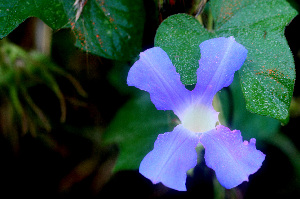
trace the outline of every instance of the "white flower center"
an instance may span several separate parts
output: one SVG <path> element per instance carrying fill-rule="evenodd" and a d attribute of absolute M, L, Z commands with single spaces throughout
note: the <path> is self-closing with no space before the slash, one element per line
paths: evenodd
<path fill-rule="evenodd" d="M 202 105 L 191 105 L 185 110 L 183 115 L 182 116 L 181 121 L 184 127 L 194 132 L 202 132 L 202 133 L 210 130 L 216 127 L 217 122 L 219 122 L 218 117 L 219 112 L 217 112 L 212 108 Z"/>

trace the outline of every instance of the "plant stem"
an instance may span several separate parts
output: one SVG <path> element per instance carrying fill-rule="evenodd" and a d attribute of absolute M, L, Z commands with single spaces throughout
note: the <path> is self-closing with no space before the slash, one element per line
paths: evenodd
<path fill-rule="evenodd" d="M 44 23 L 44 22 L 37 18 L 35 18 L 35 46 L 36 50 L 44 54 L 49 56 L 50 55 L 51 47 L 51 43 L 52 29 Z"/>
<path fill-rule="evenodd" d="M 211 9 L 209 8 L 208 16 L 207 29 L 208 31 L 213 32 L 213 17 Z"/>

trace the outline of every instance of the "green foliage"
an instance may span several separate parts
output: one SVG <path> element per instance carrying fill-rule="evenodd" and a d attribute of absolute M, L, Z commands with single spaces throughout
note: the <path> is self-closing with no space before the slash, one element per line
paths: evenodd
<path fill-rule="evenodd" d="M 0 3 L 0 39 L 6 36 L 28 17 L 37 17 L 44 21 L 47 25 L 54 29 L 58 29 L 64 26 L 68 22 L 66 13 L 63 8 L 63 6 L 59 0 L 50 0 L 52 1 L 44 0 L 33 1 L 31 0 L 1 0 Z"/>
<path fill-rule="evenodd" d="M 269 1 L 265 2 L 259 1 L 235 1 L 234 6 L 231 1 L 212 1 L 207 10 L 211 10 L 214 21 L 214 28 L 211 32 L 206 29 L 194 18 L 185 14 L 172 15 L 163 22 L 158 29 L 155 39 L 155 45 L 164 49 L 168 54 L 177 71 L 181 76 L 181 81 L 187 85 L 196 83 L 196 71 L 199 66 L 198 62 L 201 56 L 199 47 L 200 43 L 210 38 L 234 36 L 236 40 L 248 49 L 248 57 L 242 69 L 235 75 L 235 79 L 229 89 L 223 90 L 218 94 L 221 106 L 220 117 L 222 124 L 226 124 L 232 129 L 241 130 L 245 139 L 249 140 L 250 138 L 267 139 L 277 133 L 280 126 L 280 121 L 286 122 L 288 115 L 288 111 L 293 90 L 295 75 L 293 59 L 287 43 L 283 34 L 284 28 L 297 13 L 284 1 Z M 110 143 L 118 143 L 120 147 L 120 154 L 114 171 L 125 169 L 137 169 L 142 159 L 152 148 L 157 134 L 168 131 L 157 127 L 156 124 L 170 124 L 165 116 L 166 112 L 156 111 L 150 100 L 145 97 L 133 100 L 126 104 L 118 114 L 105 135 L 105 142 Z M 265 117 L 253 113 L 270 116 Z M 175 125 L 170 126 L 171 131 Z"/>
<path fill-rule="evenodd" d="M 249 140 L 252 138 L 256 138 L 260 140 L 263 139 L 267 139 L 277 133 L 281 123 L 277 120 L 272 118 L 259 115 L 252 113 L 246 110 L 245 103 L 243 99 L 243 95 L 241 90 L 241 86 L 239 83 L 240 80 L 239 75 L 235 75 L 233 83 L 226 89 L 221 90 L 217 95 L 218 96 L 217 100 L 221 105 L 218 111 L 220 112 L 219 118 L 222 124 L 229 127 L 233 130 L 234 129 L 240 130 L 242 132 L 244 140 Z"/>
<path fill-rule="evenodd" d="M 184 14 L 173 15 L 164 21 L 159 28 L 155 40 L 155 45 L 161 47 L 167 52 L 176 68 L 177 72 L 181 74 L 181 79 L 184 84 L 192 84 L 196 83 L 196 76 L 195 72 L 199 65 L 197 60 L 200 56 L 199 44 L 203 41 L 209 38 L 234 36 L 237 41 L 246 47 L 248 54 L 246 62 L 239 72 L 241 76 L 241 85 L 246 102 L 246 106 L 249 111 L 259 114 L 275 118 L 284 123 L 288 122 L 288 112 L 293 92 L 295 77 L 295 68 L 291 52 L 284 36 L 284 28 L 293 18 L 298 13 L 287 2 L 282 0 L 270 1 L 222 1 L 212 0 L 210 3 L 210 8 L 214 18 L 215 26 L 213 32 L 210 32 L 205 29 L 193 18 Z"/>
<path fill-rule="evenodd" d="M 137 55 L 141 48 L 144 23 L 144 17 L 143 2 L 139 0 L 134 0 L 130 1 L 124 0 L 114 0 L 106 1 L 88 0 L 85 5 L 79 19 L 75 22 L 76 10 L 72 8 L 74 1 L 65 1 L 64 2 L 66 12 L 68 15 L 71 26 L 76 36 L 76 46 L 88 52 L 111 59 L 122 60 L 130 60 Z"/>
<path fill-rule="evenodd" d="M 35 135 L 37 129 L 41 128 L 47 131 L 50 131 L 51 125 L 49 120 L 43 111 L 34 101 L 29 91 L 36 86 L 41 85 L 48 87 L 50 91 L 52 91 L 59 101 L 61 113 L 60 121 L 64 123 L 66 116 L 66 105 L 64 96 L 56 80 L 55 76 L 61 76 L 69 80 L 80 95 L 86 96 L 85 92 L 77 81 L 69 74 L 54 64 L 43 54 L 36 52 L 27 53 L 21 48 L 5 40 L 0 43 L 0 91 L 1 98 L 5 99 L 6 105 L 11 107 L 10 120 L 12 121 L 17 120 L 16 124 L 12 122 L 6 130 L 14 128 L 20 128 L 23 134 L 29 132 Z M 18 125 L 20 121 L 21 126 Z"/>
<path fill-rule="evenodd" d="M 176 68 L 177 72 L 180 74 L 181 80 L 184 84 L 192 84 L 196 83 L 196 70 L 199 68 L 200 52 L 199 44 L 208 39 L 213 37 L 213 34 L 209 33 L 196 19 L 188 15 L 184 14 L 176 14 L 178 15 L 173 15 L 168 18 L 159 26 L 155 39 L 155 46 L 161 47 L 165 51 L 166 51 L 172 62 Z"/>
<path fill-rule="evenodd" d="M 120 60 L 130 60 L 137 55 L 141 48 L 144 23 L 144 18 L 143 1 L 137 0 L 128 1 L 126 0 L 119 0 L 101 1 L 97 0 L 79 1 L 77 2 L 86 2 L 77 7 L 74 4 L 75 0 L 56 0 L 52 1 L 44 0 L 35 1 L 25 0 L 14 0 L 10 1 L 0 1 L 0 24 L 6 24 L 0 27 L 0 38 L 4 37 L 8 34 L 27 18 L 33 16 L 41 19 L 54 30 L 66 27 L 71 27 L 76 37 L 76 41 L 75 45 L 83 50 L 106 58 Z M 78 21 L 76 17 L 78 15 Z"/>
<path fill-rule="evenodd" d="M 272 117 L 280 120 L 284 123 L 287 123 L 288 119 L 290 102 L 292 97 L 295 78 L 295 68 L 293 58 L 288 45 L 284 36 L 284 28 L 298 13 L 285 1 L 277 0 L 275 1 L 226 1 L 225 3 L 220 1 L 212 1 L 212 12 L 215 19 L 216 17 L 216 34 L 224 36 L 234 35 L 238 41 L 246 47 L 248 51 L 248 56 L 243 68 L 239 71 L 241 78 L 241 85 L 246 101 L 246 105 L 247 109 L 255 113 Z"/>
<path fill-rule="evenodd" d="M 248 52 L 247 60 L 241 70 L 235 75 L 235 79 L 230 87 L 219 92 L 215 102 L 219 103 L 219 107 L 221 123 L 231 128 L 240 130 L 246 140 L 254 137 L 260 140 L 265 140 L 281 149 L 286 153 L 295 168 L 299 167 L 299 153 L 291 140 L 279 134 L 280 122 L 285 123 L 289 120 L 289 109 L 295 81 L 295 68 L 292 55 L 284 35 L 285 26 L 294 18 L 297 13 L 290 4 L 283 0 L 210 0 L 204 9 L 205 15 L 201 15 L 195 18 L 186 14 L 180 14 L 174 15 L 162 22 L 157 31 L 155 39 L 155 45 L 165 49 L 181 77 L 181 81 L 186 85 L 196 84 L 196 71 L 199 66 L 198 62 L 201 56 L 199 46 L 205 40 L 217 37 L 225 37 L 234 36 L 236 40 L 247 48 Z M 53 29 L 70 28 L 75 35 L 75 46 L 87 52 L 110 59 L 122 61 L 114 62 L 115 66 L 110 77 L 114 87 L 119 87 L 119 94 L 130 93 L 132 88 L 124 88 L 126 77 L 120 75 L 121 71 L 128 71 L 123 61 L 133 60 L 141 49 L 145 18 L 143 0 L 36 0 L 1 0 L 0 5 L 0 39 L 4 38 L 20 24 L 29 17 L 38 17 Z M 61 111 L 60 119 L 62 123 L 66 118 L 66 104 L 65 97 L 56 78 L 58 76 L 68 80 L 81 96 L 87 95 L 80 85 L 72 76 L 50 61 L 48 57 L 36 52 L 28 52 L 15 45 L 3 40 L 0 44 L 0 91 L 1 99 L 0 110 L 1 130 L 12 140 L 17 140 L 20 133 L 30 133 L 34 135 L 39 128 L 49 132 L 52 127 L 49 117 L 31 94 L 31 89 L 41 85 L 51 91 L 58 104 L 57 109 Z M 148 94 L 138 94 L 121 108 L 111 123 L 103 136 L 103 141 L 107 144 L 117 143 L 120 151 L 114 171 L 137 169 L 142 159 L 152 148 L 158 134 L 172 131 L 178 121 L 172 111 L 158 111 L 152 103 Z M 78 129 L 74 127 L 70 131 L 89 137 L 100 145 L 99 131 Z M 82 170 L 87 177 L 99 163 L 95 161 L 89 161 L 81 163 L 75 170 Z M 95 157 L 104 152 L 97 148 Z M 160 1 L 158 7 L 163 7 L 166 2 Z M 87 164 L 90 169 L 86 172 Z M 296 174 L 300 176 L 299 169 Z"/>

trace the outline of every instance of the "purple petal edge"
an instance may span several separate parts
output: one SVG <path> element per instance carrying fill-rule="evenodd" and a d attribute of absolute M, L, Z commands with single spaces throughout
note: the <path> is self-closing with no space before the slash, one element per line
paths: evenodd
<path fill-rule="evenodd" d="M 204 41 L 200 44 L 201 54 L 201 58 L 199 61 L 199 67 L 197 71 L 197 83 L 195 88 L 193 91 L 194 95 L 206 98 L 204 101 L 211 102 L 215 94 L 221 89 L 230 85 L 233 79 L 235 71 L 239 70 L 243 64 L 247 56 L 247 50 L 244 46 L 240 44 L 235 41 L 234 37 L 224 38 L 225 37 L 220 37 Z"/>
<path fill-rule="evenodd" d="M 142 90 L 149 92 L 152 101 L 158 110 L 173 110 L 175 114 L 179 114 L 182 106 L 186 105 L 186 100 L 189 99 L 190 93 L 180 81 L 180 77 L 168 56 L 166 52 L 162 49 L 158 47 L 153 47 L 141 53 L 138 61 L 136 61 L 129 71 L 127 79 L 127 84 L 130 86 L 134 86 Z"/>
<path fill-rule="evenodd" d="M 265 158 L 265 156 L 261 151 L 257 150 L 255 145 L 256 141 L 254 138 L 250 139 L 250 142 L 242 140 L 241 132 L 237 130 L 232 131 L 228 128 L 224 126 L 220 125 L 215 129 L 205 133 L 201 135 L 200 141 L 203 145 L 205 149 L 205 159 L 207 166 L 211 168 L 216 172 L 216 176 L 221 185 L 228 189 L 230 189 L 239 185 L 244 181 L 248 181 L 248 176 L 256 172 L 261 166 Z"/>
<path fill-rule="evenodd" d="M 157 138 L 154 145 L 154 149 L 145 156 L 141 163 L 139 168 L 139 172 L 155 184 L 160 182 L 166 186 L 173 189 L 180 191 L 186 191 L 186 172 L 190 169 L 196 166 L 197 162 L 197 154 L 195 148 L 199 142 L 199 138 L 196 134 L 191 132 L 185 128 L 181 125 L 177 125 L 172 132 L 168 132 L 164 134 L 160 134 Z"/>

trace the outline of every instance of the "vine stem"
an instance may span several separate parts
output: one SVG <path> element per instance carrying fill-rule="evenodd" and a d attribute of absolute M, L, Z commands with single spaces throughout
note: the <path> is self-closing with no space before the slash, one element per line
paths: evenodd
<path fill-rule="evenodd" d="M 44 54 L 49 56 L 51 51 L 52 30 L 49 26 L 48 26 L 41 20 L 37 18 L 34 19 L 35 27 L 35 36 L 34 41 L 35 49 L 40 52 Z"/>
<path fill-rule="evenodd" d="M 211 9 L 209 9 L 208 16 L 207 26 L 207 30 L 211 32 L 213 31 L 213 17 Z"/>

